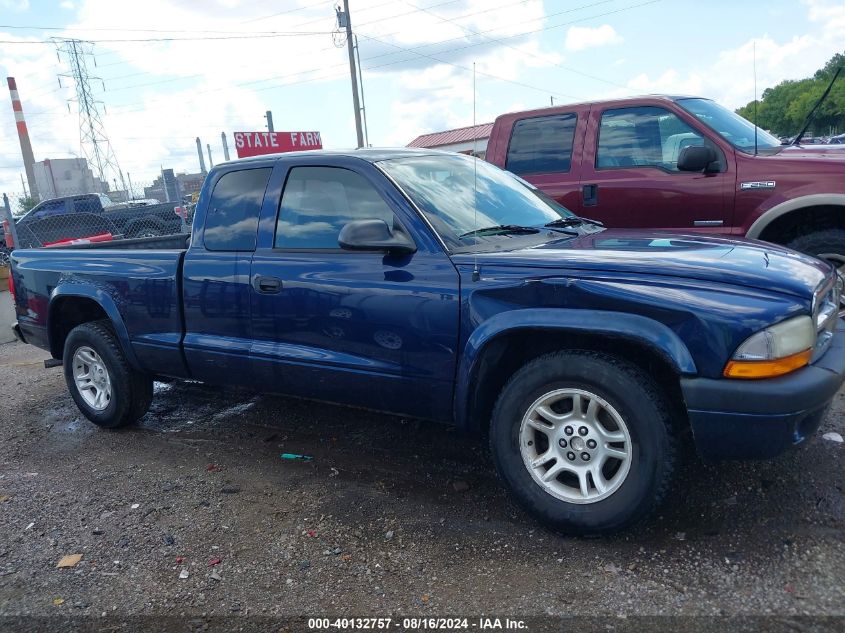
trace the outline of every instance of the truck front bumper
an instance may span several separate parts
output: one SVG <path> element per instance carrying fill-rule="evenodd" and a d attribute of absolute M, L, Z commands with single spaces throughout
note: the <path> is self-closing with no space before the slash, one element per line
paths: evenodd
<path fill-rule="evenodd" d="M 764 459 L 771 458 L 799 444 L 816 432 L 833 398 L 845 380 L 845 328 L 841 321 L 830 348 L 821 358 L 811 365 L 782 377 L 759 380 L 689 378 L 680 380 L 697 450 L 701 456 L 710 459 Z"/>

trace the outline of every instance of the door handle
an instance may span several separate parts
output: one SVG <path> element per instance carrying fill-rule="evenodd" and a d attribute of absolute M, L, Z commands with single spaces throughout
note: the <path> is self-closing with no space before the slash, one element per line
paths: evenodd
<path fill-rule="evenodd" d="M 283 285 L 282 280 L 271 276 L 255 275 L 253 279 L 253 286 L 256 291 L 265 294 L 275 294 L 280 292 Z"/>
<path fill-rule="evenodd" d="M 598 184 L 588 184 L 582 186 L 583 206 L 596 206 L 598 203 Z"/>

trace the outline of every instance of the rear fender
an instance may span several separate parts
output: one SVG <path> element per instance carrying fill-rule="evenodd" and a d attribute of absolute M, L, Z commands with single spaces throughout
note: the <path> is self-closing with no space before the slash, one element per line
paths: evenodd
<path fill-rule="evenodd" d="M 92 284 L 75 284 L 57 286 L 50 295 L 50 305 L 47 317 L 47 330 L 49 334 L 50 351 L 56 359 L 61 356 L 62 350 L 56 349 L 58 342 L 53 340 L 56 329 L 52 327 L 55 314 L 56 307 L 60 302 L 56 299 L 72 297 L 91 299 L 104 310 L 115 332 L 127 360 L 133 368 L 140 369 L 140 365 L 134 353 L 124 321 L 112 296 L 103 290 Z"/>

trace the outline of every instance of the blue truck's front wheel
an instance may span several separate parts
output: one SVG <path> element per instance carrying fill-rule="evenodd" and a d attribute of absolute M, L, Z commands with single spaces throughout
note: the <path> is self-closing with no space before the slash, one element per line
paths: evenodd
<path fill-rule="evenodd" d="M 588 351 L 549 353 L 529 363 L 516 372 L 502 391 L 493 413 L 490 436 L 493 455 L 498 471 L 519 503 L 544 522 L 561 531 L 576 534 L 608 533 L 625 527 L 647 514 L 665 495 L 673 471 L 676 453 L 667 405 L 658 388 L 644 371 L 623 359 Z"/>
<path fill-rule="evenodd" d="M 131 368 L 108 321 L 94 321 L 77 326 L 69 333 L 64 346 L 63 361 L 65 378 L 71 395 L 80 411 L 92 422 L 104 428 L 118 428 L 135 422 L 147 412 L 152 399 L 152 378 Z"/>

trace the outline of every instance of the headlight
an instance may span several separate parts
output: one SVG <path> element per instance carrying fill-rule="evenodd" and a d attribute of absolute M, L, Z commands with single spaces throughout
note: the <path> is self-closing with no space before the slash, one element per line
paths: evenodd
<path fill-rule="evenodd" d="M 808 364 L 812 356 L 816 338 L 816 329 L 812 318 L 808 316 L 799 316 L 777 324 L 754 334 L 739 346 L 723 371 L 725 377 L 750 379 L 774 377 L 791 372 Z"/>

